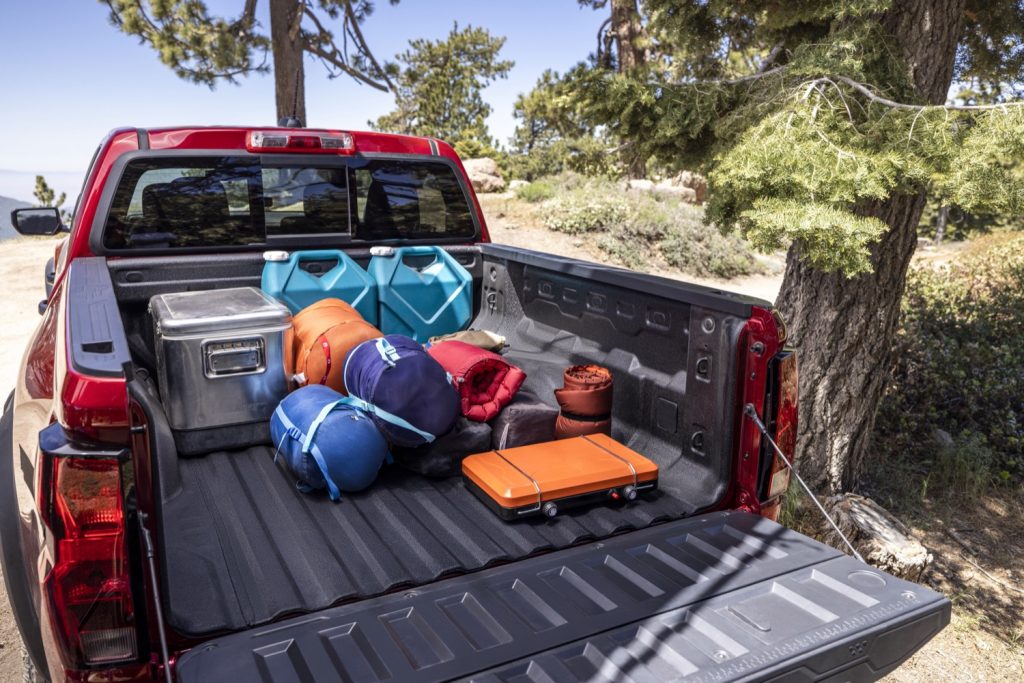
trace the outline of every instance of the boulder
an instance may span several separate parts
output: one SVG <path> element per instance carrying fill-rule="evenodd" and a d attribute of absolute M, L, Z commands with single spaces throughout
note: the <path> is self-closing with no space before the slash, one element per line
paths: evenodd
<path fill-rule="evenodd" d="M 506 184 L 500 173 L 497 163 L 491 158 L 483 157 L 463 161 L 463 165 L 475 192 L 482 193 L 500 192 L 505 190 Z"/>
<path fill-rule="evenodd" d="M 938 428 L 934 428 L 931 433 L 931 438 L 935 446 L 941 450 L 951 449 L 955 446 L 955 441 L 952 435 L 948 432 Z"/>
<path fill-rule="evenodd" d="M 627 182 L 628 189 L 646 192 L 650 192 L 654 190 L 655 186 L 654 182 L 648 179 L 629 179 Z"/>
<path fill-rule="evenodd" d="M 626 184 L 627 189 L 641 192 L 646 192 L 676 197 L 687 203 L 698 203 L 698 194 L 694 188 L 680 184 L 678 177 L 662 180 L 656 183 L 649 179 L 629 179 Z"/>
<path fill-rule="evenodd" d="M 508 190 L 514 191 L 522 187 L 524 187 L 530 184 L 529 182 L 521 179 L 514 179 L 508 183 Z"/>
<path fill-rule="evenodd" d="M 683 171 L 676 177 L 675 181 L 678 185 L 692 189 L 695 195 L 695 202 L 701 204 L 705 202 L 707 191 L 707 181 L 705 177 L 699 174 L 689 171 Z"/>
<path fill-rule="evenodd" d="M 868 563 L 898 577 L 917 582 L 921 580 L 924 572 L 933 560 L 933 555 L 920 542 L 913 538 L 909 529 L 894 516 L 871 499 L 854 494 L 847 493 L 825 499 L 823 504 L 838 526 Z M 845 551 L 846 546 L 827 522 L 821 520 L 821 538 L 831 545 Z"/>
<path fill-rule="evenodd" d="M 654 187 L 654 192 L 660 194 L 678 197 L 681 201 L 689 203 L 697 203 L 697 198 L 696 191 L 692 188 L 683 186 L 678 184 L 673 180 L 664 180 L 657 183 Z"/>

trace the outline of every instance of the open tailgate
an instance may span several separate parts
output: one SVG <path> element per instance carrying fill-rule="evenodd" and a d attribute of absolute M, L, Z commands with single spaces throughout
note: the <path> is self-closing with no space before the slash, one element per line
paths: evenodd
<path fill-rule="evenodd" d="M 211 640 L 182 655 L 175 669 L 180 682 L 257 681 L 278 683 L 340 681 L 604 681 L 875 680 L 900 664 L 950 622 L 950 601 L 935 592 L 884 573 L 773 522 L 744 513 L 720 511 L 501 566 Z M 321 571 L 344 571 L 327 565 Z"/>

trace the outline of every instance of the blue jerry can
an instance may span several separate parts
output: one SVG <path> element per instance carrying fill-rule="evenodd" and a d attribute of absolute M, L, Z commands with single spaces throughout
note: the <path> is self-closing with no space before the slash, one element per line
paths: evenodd
<path fill-rule="evenodd" d="M 370 275 L 342 250 L 312 250 L 292 252 L 286 260 L 276 261 L 268 260 L 264 266 L 261 285 L 263 291 L 284 303 L 294 314 L 308 306 L 325 298 L 338 298 L 348 303 L 359 312 L 366 321 L 376 326 L 378 319 L 377 284 Z M 337 265 L 319 275 L 308 272 L 299 266 L 303 263 L 313 261 L 334 261 Z"/>
<path fill-rule="evenodd" d="M 369 273 L 377 283 L 380 315 L 378 327 L 385 334 L 402 334 L 424 344 L 431 337 L 464 329 L 471 321 L 473 301 L 471 274 L 442 248 L 433 246 L 396 247 L 389 256 L 374 255 L 369 264 Z M 433 260 L 414 267 L 405 262 L 406 257 L 420 257 L 433 256 Z"/>

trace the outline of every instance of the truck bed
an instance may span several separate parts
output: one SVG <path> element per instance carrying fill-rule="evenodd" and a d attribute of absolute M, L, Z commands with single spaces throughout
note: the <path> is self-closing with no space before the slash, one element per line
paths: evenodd
<path fill-rule="evenodd" d="M 391 468 L 366 492 L 345 495 L 340 503 L 332 503 L 326 496 L 299 494 L 268 446 L 225 452 L 180 461 L 182 492 L 163 507 L 163 544 L 166 561 L 166 600 L 169 622 L 182 633 L 197 634 L 240 629 L 266 623 L 286 613 L 317 610 L 347 600 L 370 597 L 398 587 L 422 585 L 446 575 L 476 570 L 498 562 L 517 560 L 541 551 L 568 547 L 580 541 L 607 536 L 692 512 L 679 500 L 664 492 L 625 508 L 598 507 L 546 521 L 506 523 L 484 507 L 457 479 L 432 480 Z"/>
<path fill-rule="evenodd" d="M 437 481 L 389 467 L 367 492 L 347 496 L 339 503 L 297 492 L 269 445 L 190 458 L 177 453 L 154 386 L 132 390 L 147 410 L 155 465 L 164 610 L 172 627 L 183 634 L 202 636 L 264 624 L 287 615 L 314 611 L 406 586 L 418 586 L 450 574 L 463 573 L 686 516 L 715 505 L 726 494 L 732 466 L 738 333 L 750 315 L 751 302 L 702 288 L 606 267 L 495 245 L 452 250 L 474 276 L 477 311 L 472 327 L 497 331 L 510 341 L 506 357 L 527 372 L 526 389 L 550 402 L 567 365 L 598 362 L 614 374 L 613 437 L 659 464 L 659 490 L 626 508 L 597 507 L 564 513 L 554 520 L 503 522 L 464 488 L 459 478 Z M 144 310 L 150 296 L 169 291 L 258 284 L 263 260 L 253 257 L 125 259 L 110 262 L 111 274 L 136 363 L 145 369 L 150 322 Z"/>

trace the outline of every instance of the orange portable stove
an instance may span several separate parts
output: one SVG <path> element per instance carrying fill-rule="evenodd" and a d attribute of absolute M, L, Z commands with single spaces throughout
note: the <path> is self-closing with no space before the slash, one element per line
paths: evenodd
<path fill-rule="evenodd" d="M 502 519 L 511 520 L 534 515 L 553 517 L 566 508 L 605 502 L 627 502 L 635 500 L 641 491 L 656 489 L 658 480 L 658 466 L 652 461 L 604 434 L 594 434 L 501 450 L 494 450 L 465 457 L 462 464 L 463 479 L 467 487 Z"/>

